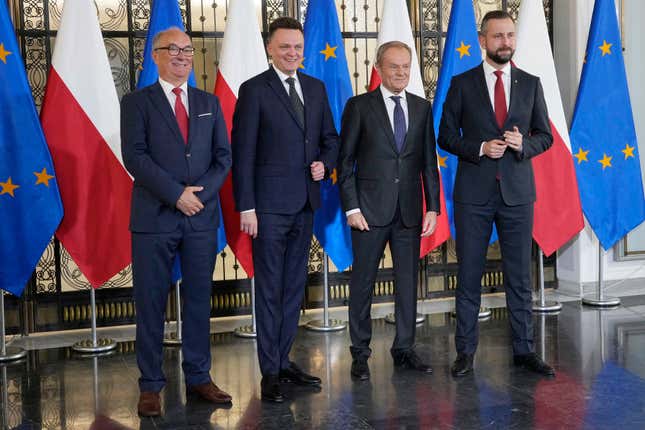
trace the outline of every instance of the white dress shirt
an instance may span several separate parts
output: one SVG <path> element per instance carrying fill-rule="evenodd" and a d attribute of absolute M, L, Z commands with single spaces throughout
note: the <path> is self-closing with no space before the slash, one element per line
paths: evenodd
<path fill-rule="evenodd" d="M 166 97 L 170 105 L 173 112 L 174 113 L 176 98 L 177 96 L 173 93 L 173 89 L 176 88 L 174 85 L 160 78 L 159 77 L 159 82 Z M 187 94 L 187 90 L 188 86 L 185 81 L 179 88 L 182 90 L 181 95 L 181 99 L 185 107 L 187 114 L 189 114 L 189 106 Z"/>
<path fill-rule="evenodd" d="M 495 110 L 494 96 L 495 92 L 495 86 L 497 79 L 495 72 L 497 70 L 486 61 L 484 59 L 483 64 L 483 68 L 489 97 L 493 111 Z M 511 77 L 510 75 L 511 69 L 511 65 L 509 61 L 501 70 L 502 72 L 502 81 L 504 89 L 507 111 L 510 107 Z M 484 155 L 483 147 L 486 142 L 485 141 L 481 144 L 479 153 L 480 157 Z"/>
<path fill-rule="evenodd" d="M 380 87 L 379 87 L 383 98 L 390 123 L 390 124 L 394 132 L 394 111 L 396 104 L 391 98 L 393 96 L 401 96 L 400 103 L 405 117 L 406 131 L 409 123 L 408 116 L 408 108 L 406 94 L 405 90 L 399 93 L 400 94 L 395 94 L 388 90 L 381 83 Z M 345 212 L 346 216 L 356 213 L 361 213 L 360 208 L 353 208 Z"/>

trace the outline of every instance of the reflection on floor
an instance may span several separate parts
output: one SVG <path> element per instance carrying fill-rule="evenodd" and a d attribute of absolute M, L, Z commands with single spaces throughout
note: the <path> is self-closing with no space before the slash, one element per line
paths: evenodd
<path fill-rule="evenodd" d="M 456 381 L 449 374 L 449 366 L 454 357 L 454 322 L 449 313 L 431 314 L 417 330 L 418 351 L 434 365 L 433 376 L 394 370 L 389 352 L 395 329 L 381 319 L 373 321 L 373 355 L 370 361 L 372 381 L 360 383 L 350 380 L 349 336 L 347 331 L 326 334 L 310 332 L 301 327 L 291 359 L 323 379 L 322 391 L 285 386 L 288 401 L 280 406 L 259 401 L 259 374 L 254 341 L 237 338 L 227 333 L 213 335 L 213 376 L 216 383 L 235 397 L 231 408 L 217 408 L 193 399 L 186 401 L 180 363 L 180 350 L 167 349 L 165 362 L 168 384 L 162 393 L 165 415 L 158 419 L 140 419 L 136 413 L 138 371 L 136 367 L 133 342 L 122 342 L 115 354 L 96 358 L 80 358 L 67 348 L 29 351 L 29 357 L 21 362 L 2 366 L 2 424 L 9 429 L 139 429 L 301 428 L 354 429 L 453 429 L 503 428 L 524 429 L 645 429 L 645 295 L 623 298 L 623 306 L 613 310 L 597 310 L 584 307 L 578 302 L 567 302 L 560 315 L 535 316 L 537 351 L 558 370 L 558 376 L 550 381 L 512 367 L 507 315 L 503 308 L 495 309 L 492 320 L 481 322 L 481 338 L 473 376 Z"/>

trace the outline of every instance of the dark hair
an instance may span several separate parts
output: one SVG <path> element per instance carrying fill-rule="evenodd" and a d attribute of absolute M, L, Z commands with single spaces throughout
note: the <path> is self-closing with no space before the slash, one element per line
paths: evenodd
<path fill-rule="evenodd" d="M 280 17 L 271 22 L 270 26 L 269 24 L 268 40 L 270 40 L 275 32 L 280 29 L 284 29 L 297 30 L 304 34 L 303 28 L 300 22 L 294 18 L 283 16 L 285 17 Z"/>
<path fill-rule="evenodd" d="M 388 49 L 393 48 L 398 48 L 406 50 L 412 59 L 412 52 L 410 47 L 406 43 L 399 41 L 390 41 L 385 43 L 384 43 L 378 48 L 376 56 L 376 65 L 380 65 L 384 54 Z"/>
<path fill-rule="evenodd" d="M 485 34 L 487 30 L 487 25 L 490 20 L 497 20 L 510 19 L 514 23 L 516 22 L 511 15 L 507 12 L 502 10 L 494 10 L 485 14 L 481 22 L 480 30 L 480 34 Z"/>

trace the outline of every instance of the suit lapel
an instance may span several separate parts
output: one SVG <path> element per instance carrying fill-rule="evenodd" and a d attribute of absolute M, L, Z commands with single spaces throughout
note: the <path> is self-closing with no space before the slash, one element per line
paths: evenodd
<path fill-rule="evenodd" d="M 192 143 L 192 136 L 196 135 L 196 128 L 198 123 L 197 119 L 200 112 L 202 112 L 197 92 L 188 85 L 188 100 L 190 112 L 189 113 L 189 122 L 188 141 L 187 143 L 189 148 Z"/>
<path fill-rule="evenodd" d="M 477 70 L 476 77 L 475 81 L 476 89 L 475 93 L 480 95 L 482 99 L 481 105 L 486 107 L 484 109 L 489 117 L 489 121 L 490 121 L 497 126 L 497 121 L 494 110 L 490 98 L 484 70 L 482 61 Z"/>
<path fill-rule="evenodd" d="M 394 151 L 398 153 L 391 124 L 385 105 L 380 88 L 377 88 L 371 92 L 370 105 L 377 119 L 377 123 L 379 123 Z"/>
<path fill-rule="evenodd" d="M 410 132 L 415 128 L 419 118 L 419 106 L 416 99 L 412 97 L 410 93 L 406 91 L 406 99 L 408 115 L 407 133 L 404 141 L 403 146 L 400 152 L 403 153 L 408 149 L 408 138 L 411 134 Z"/>
<path fill-rule="evenodd" d="M 299 127 L 304 130 L 304 125 L 299 122 L 291 104 L 291 102 L 288 96 L 285 88 L 279 77 L 272 66 L 268 72 L 268 84 L 273 90 L 276 94 L 278 98 L 284 105 L 286 109 Z M 302 88 L 302 81 L 301 86 Z M 303 91 L 304 94 L 304 88 Z"/>
<path fill-rule="evenodd" d="M 298 78 L 302 89 L 303 95 L 304 110 L 305 116 L 305 122 L 303 130 L 306 128 L 307 124 L 313 124 L 313 111 L 312 107 L 314 102 L 315 97 L 313 88 L 311 84 L 311 81 L 298 72 Z"/>
<path fill-rule="evenodd" d="M 504 125 L 506 126 L 508 121 L 511 117 L 511 113 L 517 108 L 517 104 L 521 96 L 517 94 L 520 88 L 517 69 L 511 65 L 510 84 L 510 97 L 508 113 L 506 120 Z"/>
<path fill-rule="evenodd" d="M 153 101 L 153 105 L 158 111 L 174 134 L 177 140 L 183 144 L 183 139 L 176 118 L 167 98 L 163 91 L 160 84 L 158 82 L 150 88 L 150 95 Z"/>

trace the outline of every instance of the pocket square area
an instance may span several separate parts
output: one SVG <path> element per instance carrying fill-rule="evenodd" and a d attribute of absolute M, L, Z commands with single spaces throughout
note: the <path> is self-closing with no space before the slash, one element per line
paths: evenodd
<path fill-rule="evenodd" d="M 213 114 L 210 112 L 208 112 L 206 113 L 199 114 L 196 116 L 201 117 L 210 116 Z"/>

